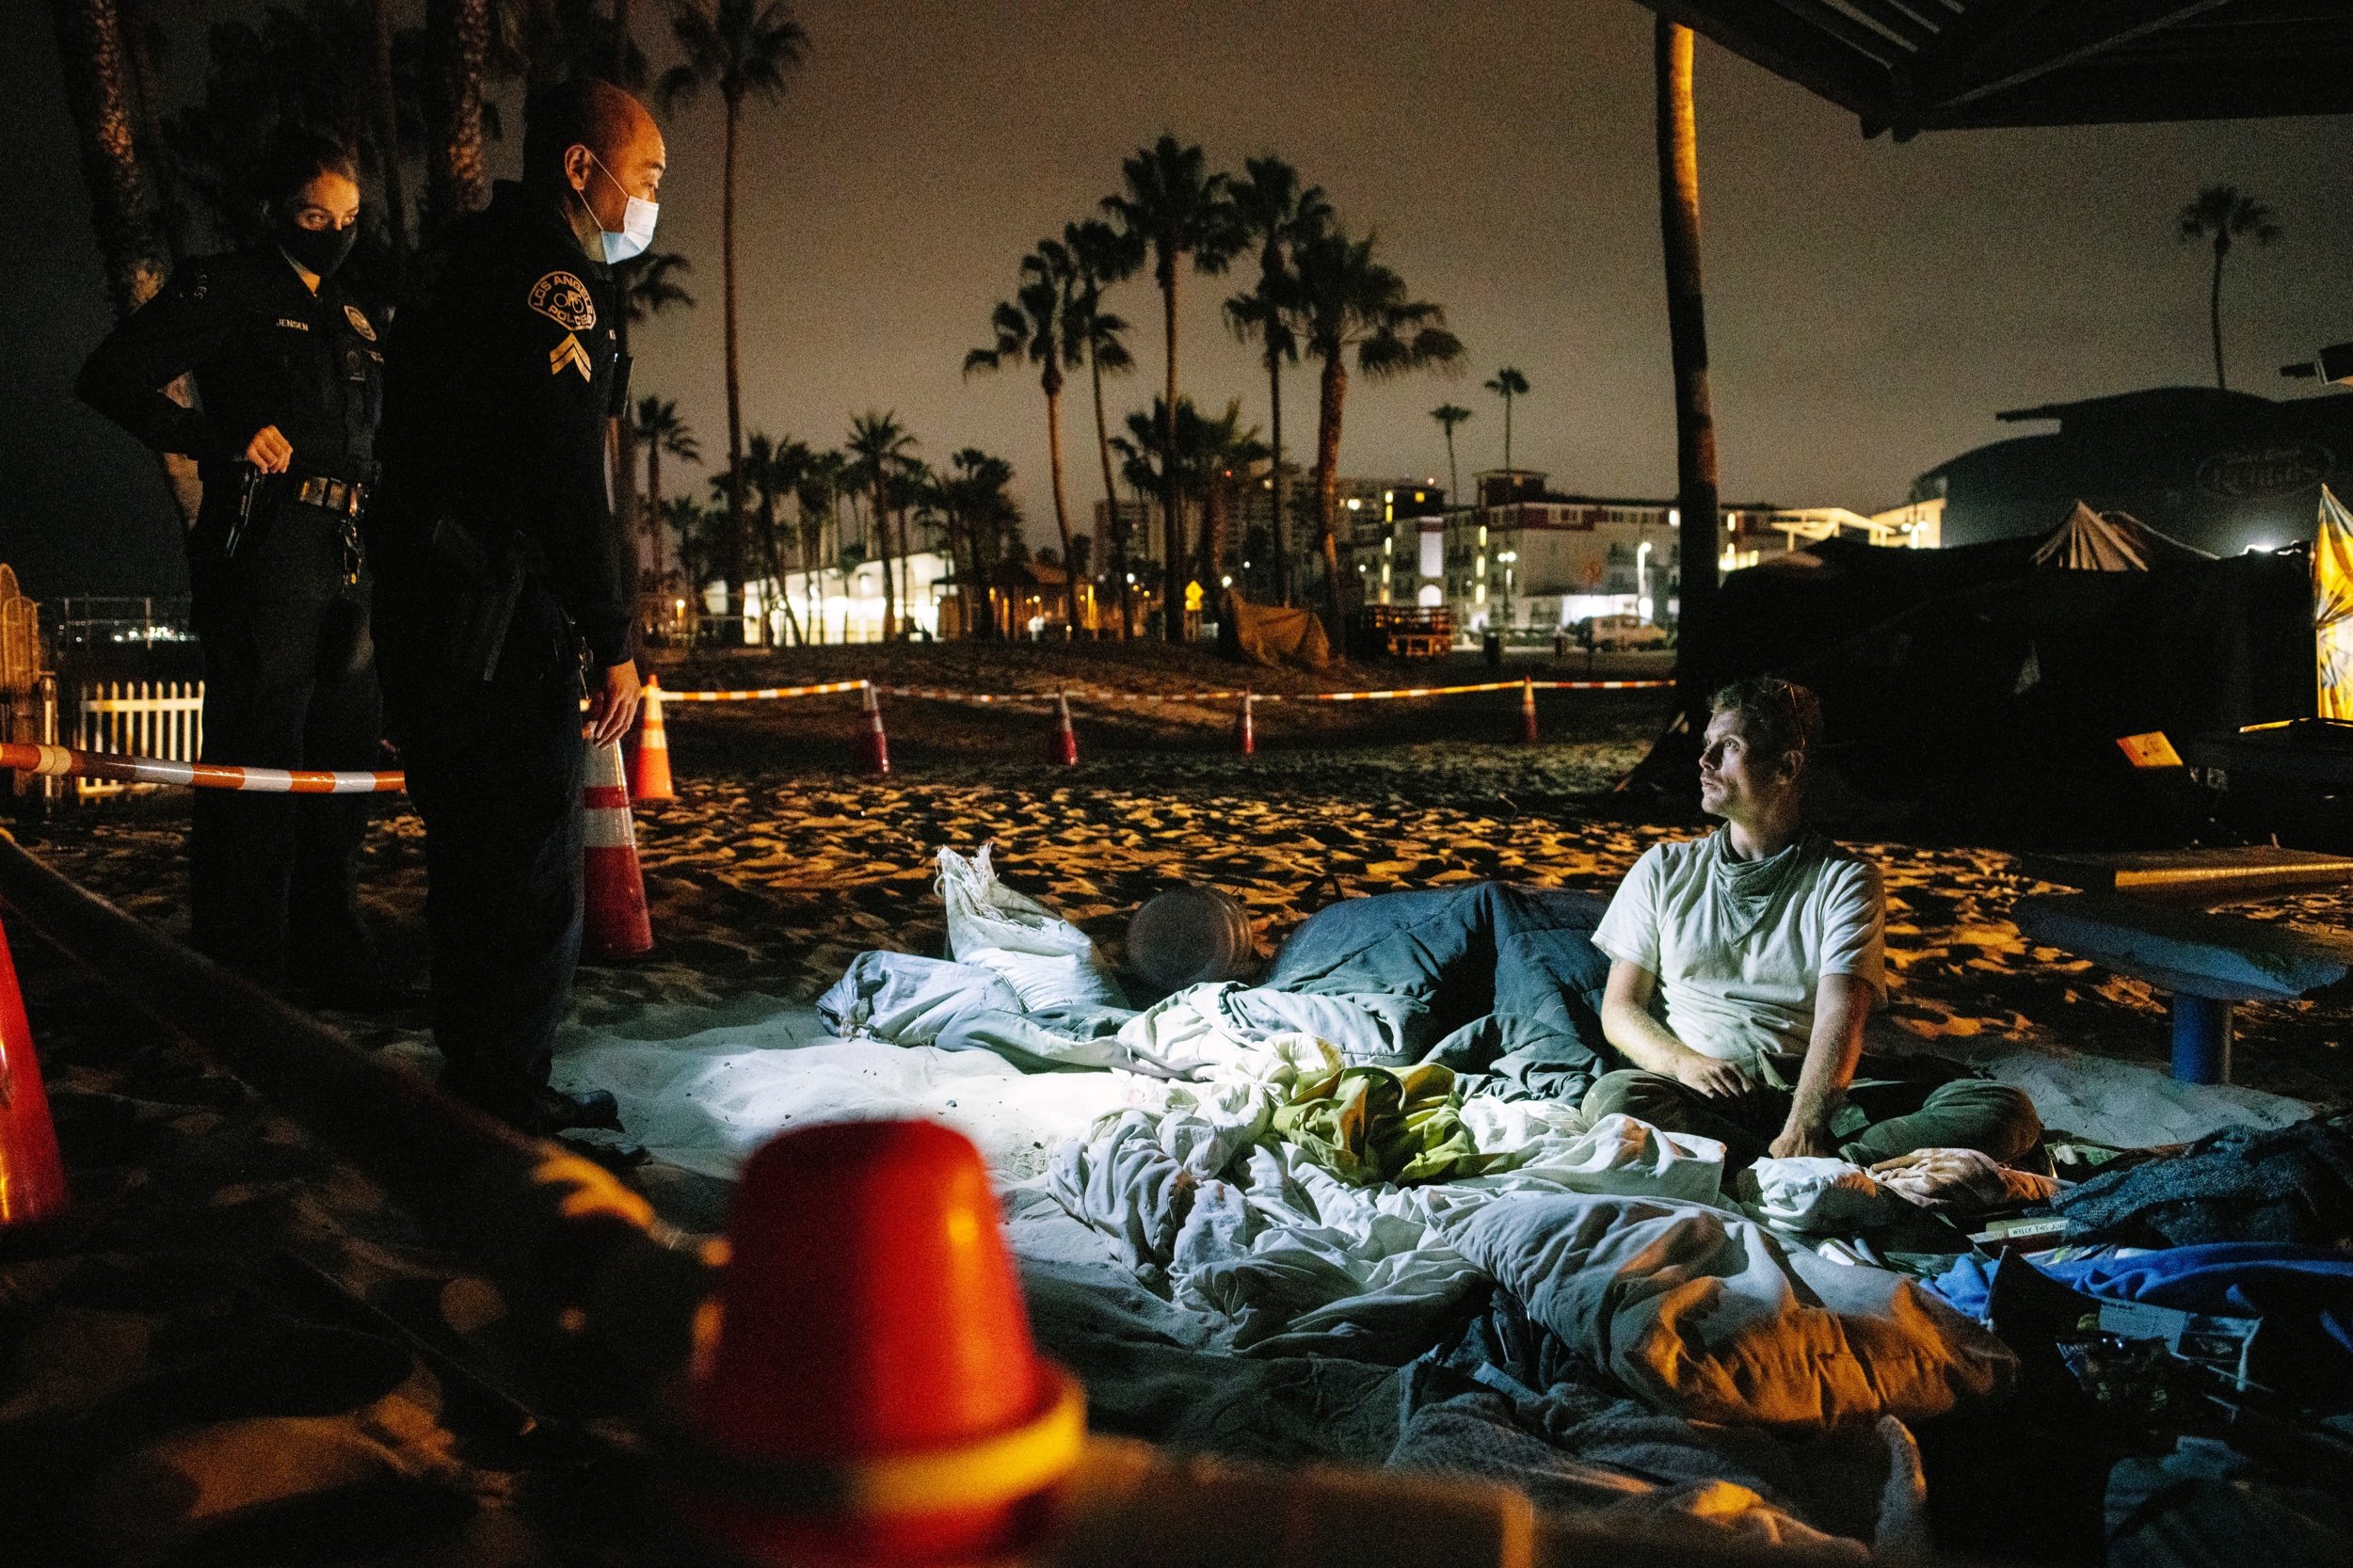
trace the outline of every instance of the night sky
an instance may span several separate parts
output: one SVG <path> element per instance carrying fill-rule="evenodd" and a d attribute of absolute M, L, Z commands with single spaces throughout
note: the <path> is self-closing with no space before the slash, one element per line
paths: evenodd
<path fill-rule="evenodd" d="M 1569 488 L 1632 495 L 1671 490 L 1673 456 L 1652 134 L 1651 14 L 1628 0 L 1104 5 L 1096 0 L 893 5 L 847 1 L 802 8 L 811 56 L 781 106 L 752 109 L 740 178 L 746 420 L 753 428 L 833 444 L 856 410 L 894 408 L 935 461 L 969 443 L 1011 456 L 1034 541 L 1052 536 L 1042 403 L 1033 374 L 959 375 L 1025 249 L 1115 187 L 1120 156 L 1166 129 L 1201 143 L 1221 168 L 1272 150 L 1326 188 L 1352 230 L 1371 226 L 1417 294 L 1446 305 L 1474 369 L 1352 389 L 1342 471 L 1445 476 L 1444 444 L 1428 409 L 1452 400 L 1477 411 L 1459 435 L 1465 473 L 1501 461 L 1502 408 L 1479 383 L 1509 362 L 1533 383 L 1514 416 L 1514 456 Z M 2226 281 L 2226 342 L 2234 386 L 2273 395 L 2312 395 L 2274 368 L 2353 333 L 2353 120 L 2292 120 L 2137 128 L 1932 133 L 1906 145 L 1862 139 L 1852 117 L 1702 41 L 1698 71 L 1706 286 L 1725 496 L 1871 509 L 1898 502 L 1917 472 L 2011 429 L 1993 422 L 1999 408 L 2208 378 L 2206 252 L 2173 239 L 2173 215 L 2201 184 L 2235 183 L 2272 205 L 2287 233 L 2275 247 L 2234 252 Z M 72 400 L 73 371 L 110 318 L 44 4 L 0 5 L 0 120 L 11 153 L 0 221 L 8 309 L 0 313 L 0 431 L 7 474 L 0 550 L 36 593 L 177 591 L 184 583 L 159 479 L 137 446 Z M 716 99 L 667 119 L 672 158 L 657 247 L 689 254 L 701 305 L 640 335 L 636 390 L 678 397 L 711 459 L 724 461 Z M 1182 293 L 1181 389 L 1212 409 L 1235 396 L 1263 424 L 1264 377 L 1215 312 L 1240 280 L 1185 275 Z M 1115 296 L 1134 323 L 1141 375 L 1114 386 L 1113 417 L 1147 403 L 1160 376 L 1158 298 L 1142 278 Z M 1081 524 L 1098 493 L 1082 381 L 1065 412 L 1073 510 Z M 205 21 L 252 6 L 186 0 L 173 71 L 194 89 Z M 1303 370 L 1286 385 L 1286 443 L 1304 460 L 1313 426 L 1312 379 Z M 647 16 L 640 34 L 660 66 L 670 53 Z M 511 138 L 492 161 L 511 174 L 519 144 Z"/>

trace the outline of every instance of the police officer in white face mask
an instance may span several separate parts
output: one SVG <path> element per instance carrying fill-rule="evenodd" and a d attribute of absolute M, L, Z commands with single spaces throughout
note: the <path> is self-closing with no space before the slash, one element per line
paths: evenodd
<path fill-rule="evenodd" d="M 625 92 L 600 81 L 572 80 L 537 96 L 527 108 L 522 183 L 499 184 L 488 210 L 456 224 L 428 273 L 437 281 L 404 312 L 391 349 L 383 504 L 371 522 L 379 566 L 378 626 L 390 721 L 426 833 L 435 1031 L 450 1090 L 535 1133 L 612 1123 L 611 1096 L 569 1097 L 548 1087 L 550 1047 L 567 1006 L 581 937 L 583 737 L 600 744 L 625 732 L 639 699 L 624 536 L 608 508 L 604 429 L 626 397 L 627 365 L 616 353 L 619 307 L 608 265 L 639 253 L 651 237 L 666 150 L 649 114 Z"/>
<path fill-rule="evenodd" d="M 154 448 L 197 458 L 204 494 L 188 544 L 195 620 L 205 656 L 204 753 L 208 760 L 260 766 L 365 769 L 377 765 L 380 711 L 370 633 L 370 584 L 359 528 L 376 479 L 376 440 L 382 402 L 384 311 L 339 274 L 360 232 L 358 170 L 349 150 L 315 133 L 292 128 L 280 136 L 254 185 L 265 205 L 265 235 L 245 250 L 185 263 L 152 301 L 122 322 L 89 358 L 79 382 L 80 396 Z M 331 1005 L 367 1007 L 401 1000 L 381 982 L 356 903 L 356 862 L 369 808 L 366 796 L 288 796 L 197 791 L 190 844 L 192 937 L 201 950 L 265 984 L 290 983 L 301 995 Z M 198 407 L 179 403 L 164 388 L 184 374 L 196 383 Z"/>

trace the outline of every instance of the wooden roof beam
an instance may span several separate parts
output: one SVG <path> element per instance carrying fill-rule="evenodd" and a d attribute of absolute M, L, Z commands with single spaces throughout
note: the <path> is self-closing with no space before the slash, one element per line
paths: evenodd
<path fill-rule="evenodd" d="M 1779 7 L 1806 25 L 1812 26 L 1885 69 L 1909 60 L 1913 50 L 1826 0 L 1775 0 Z"/>
<path fill-rule="evenodd" d="M 1867 126 L 1886 119 L 1889 78 L 1885 65 L 1796 22 L 1775 0 L 1639 0 L 1646 8 L 1673 22 L 1861 117 Z"/>
<path fill-rule="evenodd" d="M 1941 28 L 1914 12 L 1925 11 L 1933 15 L 1938 8 L 1925 5 L 1908 7 L 1896 0 L 1842 0 L 1846 8 L 1915 51 L 1931 42 L 1939 34 Z"/>
<path fill-rule="evenodd" d="M 1961 55 L 1941 47 L 1924 51 L 1913 72 L 1906 98 L 1906 119 L 1926 122 L 1973 101 L 1993 96 L 2083 61 L 2115 46 L 2232 3 L 2228 0 L 2076 0 L 2061 6 L 2030 2 L 2016 8 L 2016 24 L 1997 27 L 1977 49 Z"/>

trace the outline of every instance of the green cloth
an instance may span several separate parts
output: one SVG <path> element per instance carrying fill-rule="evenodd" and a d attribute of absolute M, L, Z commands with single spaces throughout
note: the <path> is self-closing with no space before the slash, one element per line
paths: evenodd
<path fill-rule="evenodd" d="M 1303 1148 L 1315 1161 L 1345 1180 L 1358 1185 L 1399 1184 L 1465 1178 L 1508 1162 L 1509 1156 L 1481 1154 L 1459 1113 L 1463 1098 L 1450 1068 L 1425 1063 L 1396 1071 L 1375 1066 L 1346 1066 L 1298 1080 L 1272 1118 L 1275 1135 Z"/>

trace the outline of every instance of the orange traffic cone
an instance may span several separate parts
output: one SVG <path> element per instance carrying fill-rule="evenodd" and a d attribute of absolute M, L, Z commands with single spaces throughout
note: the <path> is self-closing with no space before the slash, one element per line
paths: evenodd
<path fill-rule="evenodd" d="M 1520 720 L 1520 744 L 1527 745 L 1538 744 L 1539 738 L 1536 704 L 1531 677 L 1524 678 Z"/>
<path fill-rule="evenodd" d="M 69 1200 L 64 1170 L 5 932 L 0 932 L 0 1231 L 40 1224 L 64 1210 Z"/>
<path fill-rule="evenodd" d="M 1254 755 L 1256 750 L 1255 728 L 1253 708 L 1254 700 L 1251 689 L 1245 688 L 1237 727 L 1238 750 L 1242 756 Z"/>
<path fill-rule="evenodd" d="M 756 1564 L 957 1562 L 1011 1556 L 1032 1544 L 1051 1521 L 1052 1490 L 1076 1467 L 1085 1442 L 1084 1397 L 1074 1379 L 1037 1356 L 986 1172 L 976 1148 L 964 1136 L 929 1121 L 869 1121 L 825 1125 L 779 1135 L 746 1164 L 731 1205 L 728 1259 L 717 1301 L 698 1327 L 686 1413 L 705 1459 L 680 1477 L 682 1512 L 738 1559 Z"/>
<path fill-rule="evenodd" d="M 858 735 L 854 746 L 855 763 L 857 771 L 881 776 L 890 773 L 888 742 L 873 684 L 870 681 L 862 684 L 863 709 L 867 728 Z"/>
<path fill-rule="evenodd" d="M 649 677 L 643 689 L 640 725 L 630 782 L 630 793 L 636 802 L 665 801 L 676 799 L 669 759 L 658 677 Z"/>
<path fill-rule="evenodd" d="M 1065 694 L 1058 692 L 1057 698 L 1059 718 L 1057 730 L 1049 742 L 1048 756 L 1050 761 L 1063 766 L 1074 766 L 1079 760 L 1079 749 Z"/>
<path fill-rule="evenodd" d="M 583 952 L 599 962 L 611 962 L 641 956 L 651 950 L 653 942 L 618 744 L 610 743 L 590 749 L 584 788 L 584 915 Z"/>

